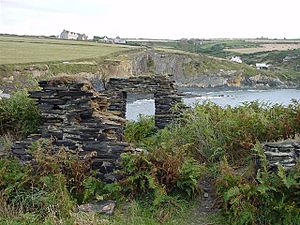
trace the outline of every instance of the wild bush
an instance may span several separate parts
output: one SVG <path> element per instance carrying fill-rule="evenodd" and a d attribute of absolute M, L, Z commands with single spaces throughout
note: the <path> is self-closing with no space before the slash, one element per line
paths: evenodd
<path fill-rule="evenodd" d="M 285 171 L 283 167 L 279 166 L 276 173 L 269 172 L 267 169 L 266 159 L 263 164 L 257 175 L 252 178 L 247 178 L 237 172 L 225 161 L 221 163 L 220 172 L 220 176 L 218 179 L 218 191 L 224 200 L 226 215 L 230 223 L 238 225 L 243 224 L 264 224 L 268 225 L 279 224 L 287 225 L 296 224 L 300 224 L 300 162 L 292 171 Z M 261 151 L 261 145 L 255 145 L 256 150 Z"/>
<path fill-rule="evenodd" d="M 83 184 L 84 188 L 83 197 L 83 202 L 85 203 L 94 200 L 115 199 L 119 201 L 123 200 L 124 198 L 122 191 L 123 190 L 121 186 L 118 182 L 110 183 L 105 183 L 98 179 L 97 179 L 93 176 L 89 176 L 84 180 Z"/>
<path fill-rule="evenodd" d="M 157 149 L 150 153 L 132 154 L 128 153 L 122 155 L 123 169 L 126 178 L 120 182 L 125 189 L 123 190 L 133 196 L 141 196 L 145 195 L 151 199 L 152 199 L 154 205 L 157 205 L 165 201 L 169 194 L 181 194 L 182 196 L 193 197 L 199 190 L 197 185 L 198 181 L 203 174 L 205 167 L 201 165 L 187 155 L 179 151 L 175 152 L 168 152 L 163 149 Z"/>
<path fill-rule="evenodd" d="M 42 220 L 50 213 L 54 213 L 57 218 L 68 218 L 76 202 L 81 203 L 83 198 L 84 186 L 84 180 L 90 175 L 89 164 L 87 161 L 81 161 L 75 156 L 68 153 L 62 148 L 57 152 L 52 151 L 51 141 L 42 139 L 33 144 L 29 151 L 32 153 L 34 163 L 31 165 L 21 165 L 16 159 L 0 159 L 0 196 L 5 199 L 6 203 L 19 209 L 24 213 L 32 213 Z"/>
<path fill-rule="evenodd" d="M 183 203 L 188 204 L 180 196 L 184 195 L 192 197 L 197 191 L 197 181 L 203 171 L 197 162 L 191 159 L 184 161 L 184 155 L 173 155 L 168 152 L 151 154 L 147 156 L 143 154 L 137 155 L 126 154 L 123 156 L 124 164 L 124 174 L 128 176 L 118 183 L 106 184 L 92 176 L 87 166 L 90 163 L 86 161 L 79 161 L 77 156 L 67 153 L 64 149 L 54 152 L 51 144 L 51 140 L 43 139 L 34 143 L 28 150 L 33 156 L 34 163 L 31 165 L 25 165 L 21 166 L 17 160 L 9 159 L 4 159 L 0 160 L 0 202 L 4 202 L 0 206 L 0 223 L 7 224 L 54 224 L 61 223 L 72 224 L 73 221 L 78 219 L 78 215 L 74 213 L 74 208 L 76 204 L 88 202 L 92 200 L 115 199 L 119 201 L 127 197 L 146 197 L 140 204 L 144 204 L 146 198 L 148 202 L 147 207 L 147 213 L 152 213 L 157 215 L 157 219 L 151 219 L 163 222 L 169 219 L 172 215 L 177 213 Z"/>
<path fill-rule="evenodd" d="M 293 138 L 296 134 L 300 132 L 300 104 L 297 100 L 286 106 L 277 104 L 273 105 L 256 102 L 245 103 L 240 106 L 223 108 L 213 103 L 209 102 L 200 105 L 196 105 L 194 109 L 187 110 L 183 113 L 180 121 L 152 135 L 146 135 L 141 138 L 134 138 L 133 142 L 146 148 L 150 151 L 154 148 L 161 146 L 170 150 L 183 147 L 188 148 L 188 152 L 193 153 L 194 157 L 202 162 L 217 162 L 226 155 L 229 160 L 238 164 L 243 163 L 241 159 L 245 159 L 251 155 L 251 149 L 257 141 L 263 142 L 289 138 Z M 129 126 L 131 131 L 126 134 L 134 134 L 143 129 L 143 125 L 148 123 L 144 120 L 136 122 Z"/>
<path fill-rule="evenodd" d="M 156 129 L 155 128 L 155 124 L 154 117 L 152 116 L 146 116 L 140 115 L 138 122 L 132 121 L 128 121 L 125 128 L 125 133 L 124 131 L 125 138 L 128 142 L 137 144 L 141 145 L 144 140 L 145 142 L 145 139 L 151 136 L 155 133 Z"/>
<path fill-rule="evenodd" d="M 245 158 L 251 154 L 251 149 L 257 141 L 271 141 L 289 138 L 300 132 L 300 125 L 299 121 L 300 115 L 300 106 L 299 102 L 293 102 L 287 107 L 280 105 L 270 105 L 257 102 L 251 102 L 235 107 L 228 107 L 224 109 L 212 103 L 208 103 L 196 106 L 194 110 L 186 113 L 180 124 L 175 129 L 178 134 L 174 140 L 177 142 L 186 140 L 193 144 L 193 148 L 196 148 L 198 154 L 205 159 L 211 161 L 219 160 L 225 155 L 232 161 L 240 161 L 241 158 Z"/>
<path fill-rule="evenodd" d="M 4 98 L 0 100 L 0 135 L 3 135 L 7 133 L 10 133 L 14 135 L 18 135 L 25 136 L 36 131 L 39 125 L 40 121 L 40 116 L 38 108 L 34 100 L 29 98 L 26 91 L 18 91 L 11 95 L 10 98 Z"/>
<path fill-rule="evenodd" d="M 194 195 L 193 188 L 200 176 L 195 175 L 189 176 L 192 171 L 197 171 L 202 162 L 209 164 L 207 172 L 214 171 L 213 176 L 217 177 L 217 188 L 219 195 L 223 197 L 227 220 L 231 224 L 299 224 L 300 175 L 299 166 L 290 172 L 286 172 L 281 167 L 276 174 L 268 172 L 266 164 L 262 164 L 262 168 L 256 176 L 252 161 L 253 153 L 258 154 L 260 148 L 258 142 L 273 141 L 289 138 L 293 138 L 300 133 L 300 102 L 294 101 L 287 106 L 279 105 L 272 105 L 256 102 L 246 103 L 240 106 L 222 108 L 213 103 L 207 102 L 183 113 L 179 122 L 155 133 L 138 138 L 133 141 L 137 146 L 141 146 L 149 151 L 139 155 L 124 155 L 124 167 L 129 178 L 125 182 L 126 186 L 131 193 L 151 193 L 152 201 L 156 203 L 163 204 L 165 196 L 175 193 L 185 192 L 185 195 Z M 130 133 L 134 133 L 138 130 L 142 130 L 142 124 L 139 120 L 131 128 Z M 214 165 L 220 164 L 220 170 L 214 170 Z M 192 166 L 195 162 L 196 167 Z M 222 161 L 225 156 L 226 160 Z"/>

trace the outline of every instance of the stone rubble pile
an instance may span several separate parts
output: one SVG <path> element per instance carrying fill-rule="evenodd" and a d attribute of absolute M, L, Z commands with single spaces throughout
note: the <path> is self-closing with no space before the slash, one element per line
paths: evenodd
<path fill-rule="evenodd" d="M 265 143 L 264 146 L 265 155 L 266 155 L 268 161 L 271 168 L 275 168 L 279 165 L 282 165 L 285 169 L 289 169 L 295 166 L 297 162 L 300 158 L 300 141 L 283 141 L 281 142 L 277 142 Z"/>

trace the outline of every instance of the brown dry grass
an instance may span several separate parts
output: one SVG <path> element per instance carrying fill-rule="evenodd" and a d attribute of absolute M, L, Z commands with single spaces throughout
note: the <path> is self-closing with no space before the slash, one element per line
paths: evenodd
<path fill-rule="evenodd" d="M 60 75 L 62 76 L 51 77 L 48 81 L 49 85 L 56 86 L 62 85 L 66 85 L 71 84 L 69 85 L 76 84 L 82 84 L 85 88 L 89 90 L 93 90 L 93 87 L 89 80 L 83 77 L 71 75 Z"/>
<path fill-rule="evenodd" d="M 300 48 L 300 42 L 298 43 L 274 43 L 260 44 L 260 47 L 250 48 L 231 49 L 225 49 L 225 51 L 237 52 L 238 53 L 247 54 L 259 52 L 274 51 L 278 51 L 291 50 Z"/>
<path fill-rule="evenodd" d="M 300 39 L 245 39 L 246 42 L 261 43 L 300 43 Z"/>

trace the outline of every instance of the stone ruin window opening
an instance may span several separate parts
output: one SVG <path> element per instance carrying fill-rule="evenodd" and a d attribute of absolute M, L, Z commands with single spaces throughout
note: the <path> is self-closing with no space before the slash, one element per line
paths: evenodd
<path fill-rule="evenodd" d="M 40 81 L 39 84 L 42 90 L 30 92 L 30 96 L 35 99 L 41 112 L 42 123 L 37 133 L 30 135 L 21 141 L 16 142 L 12 148 L 12 154 L 16 155 L 23 163 L 30 163 L 33 159 L 31 153 L 27 151 L 32 142 L 36 141 L 42 138 L 52 138 L 53 153 L 57 151 L 63 146 L 71 153 L 79 154 L 81 159 L 88 157 L 91 161 L 92 167 L 96 172 L 97 178 L 109 183 L 116 181 L 119 176 L 114 172 L 120 169 L 120 155 L 133 149 L 129 143 L 125 142 L 123 133 L 125 125 L 126 105 L 127 93 L 153 93 L 155 100 L 152 100 L 155 105 L 155 126 L 159 129 L 163 128 L 176 120 L 178 113 L 170 111 L 173 106 L 181 101 L 181 96 L 177 95 L 177 91 L 174 87 L 174 83 L 168 76 L 144 76 L 125 78 L 111 78 L 105 88 L 101 87 L 96 90 L 90 82 L 80 81 L 75 78 L 66 76 L 54 78 L 47 81 Z"/>
<path fill-rule="evenodd" d="M 152 93 L 138 93 L 130 92 L 132 93 L 127 93 L 126 104 L 126 119 L 132 121 L 137 121 L 140 116 L 140 115 L 149 116 L 154 116 L 155 114 L 155 101 L 154 94 Z"/>

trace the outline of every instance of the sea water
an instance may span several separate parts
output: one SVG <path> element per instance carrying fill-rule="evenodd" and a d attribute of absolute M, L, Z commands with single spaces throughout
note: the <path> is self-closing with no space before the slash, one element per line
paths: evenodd
<path fill-rule="evenodd" d="M 226 107 L 228 105 L 233 106 L 237 106 L 242 104 L 246 102 L 256 101 L 264 102 L 270 104 L 279 104 L 288 105 L 294 99 L 300 101 L 300 90 L 294 89 L 280 89 L 258 90 L 243 90 L 221 91 L 204 91 L 201 89 L 192 88 L 194 89 L 186 89 L 181 92 L 186 95 L 183 98 L 183 100 L 186 105 L 191 106 L 209 101 L 216 103 L 222 107 Z M 137 99 L 131 96 L 131 98 L 127 100 L 126 118 L 129 120 L 138 120 L 139 114 L 148 115 L 154 115 L 155 111 L 155 108 L 153 96 L 148 96 L 144 97 L 140 94 Z"/>

